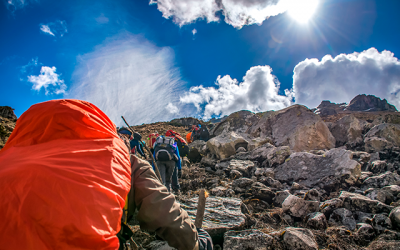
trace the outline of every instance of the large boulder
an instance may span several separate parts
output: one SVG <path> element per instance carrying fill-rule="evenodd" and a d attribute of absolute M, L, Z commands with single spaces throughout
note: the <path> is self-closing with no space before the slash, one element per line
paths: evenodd
<path fill-rule="evenodd" d="M 304 106 L 300 105 L 294 105 L 279 111 L 266 113 L 260 120 L 257 125 L 253 126 L 250 131 L 251 135 L 255 137 L 270 137 L 273 139 L 275 146 L 288 146 L 293 150 L 298 152 L 302 151 L 320 149 L 330 149 L 335 147 L 335 138 L 334 138 L 326 125 L 319 116 Z"/>
<path fill-rule="evenodd" d="M 275 167 L 283 163 L 289 157 L 292 152 L 288 146 L 275 147 L 269 143 L 266 143 L 261 146 L 260 146 L 245 154 L 239 155 L 236 157 L 240 159 L 245 159 L 253 161 L 256 161 L 260 163 L 262 167 Z"/>
<path fill-rule="evenodd" d="M 357 145 L 362 144 L 363 140 L 363 132 L 366 122 L 358 119 L 352 115 L 348 115 L 343 117 L 333 124 L 330 129 L 331 133 L 335 137 L 336 141 L 336 148 L 348 144 L 351 148 Z"/>
<path fill-rule="evenodd" d="M 196 140 L 188 145 L 190 150 L 189 149 L 188 159 L 192 162 L 200 162 L 205 154 L 206 156 L 207 149 L 206 142 L 205 142 L 201 140 Z"/>
<path fill-rule="evenodd" d="M 222 170 L 228 174 L 232 171 L 239 171 L 243 177 L 247 177 L 250 178 L 254 175 L 256 168 L 253 162 L 252 161 L 244 160 L 238 160 L 232 159 L 234 160 L 223 162 L 217 163 L 215 166 L 216 170 Z"/>
<path fill-rule="evenodd" d="M 383 123 L 385 124 L 380 124 L 373 127 L 365 136 L 364 142 L 365 144 L 365 150 L 368 152 L 376 152 L 388 150 L 392 149 L 394 147 L 400 147 L 400 124 L 393 124 Z"/>
<path fill-rule="evenodd" d="M 372 200 L 365 196 L 359 194 L 343 191 L 340 193 L 339 200 L 340 198 L 343 202 L 343 207 L 353 212 L 356 211 L 360 211 L 366 213 L 387 213 L 387 214 L 394 208 L 391 206 L 389 206 L 383 203 L 376 200 Z"/>
<path fill-rule="evenodd" d="M 229 231 L 225 233 L 224 238 L 223 248 L 233 250 L 244 250 L 242 249 L 251 250 L 262 250 L 273 249 L 273 241 L 274 241 L 273 237 L 260 231 L 256 230 L 246 230 L 242 231 Z"/>
<path fill-rule="evenodd" d="M 286 248 L 286 249 L 295 250 L 316 250 L 318 249 L 318 245 L 315 239 L 313 234 L 311 230 L 300 228 L 296 228 L 290 227 L 285 229 L 283 237 L 283 243 L 285 244 Z"/>
<path fill-rule="evenodd" d="M 246 217 L 241 211 L 242 200 L 235 198 L 208 197 L 206 201 L 205 213 L 204 215 L 203 226 L 202 228 L 208 232 L 213 239 L 213 241 L 220 242 L 222 241 L 223 234 L 227 231 L 240 229 L 244 226 Z M 197 213 L 198 197 L 187 200 L 181 203 L 182 208 L 186 210 L 189 215 L 192 219 L 194 221 Z"/>
<path fill-rule="evenodd" d="M 244 135 L 239 134 L 231 131 L 232 132 L 225 132 L 207 141 L 207 147 L 212 153 L 216 155 L 218 159 L 225 159 L 236 154 L 236 150 L 241 147 L 242 147 L 248 151 L 256 148 L 270 141 L 267 139 L 263 139 L 259 138 L 251 139 Z"/>
<path fill-rule="evenodd" d="M 317 212 L 319 211 L 319 202 L 317 201 L 307 201 L 298 197 L 293 195 L 289 195 L 284 201 L 282 204 L 282 208 L 284 212 L 289 213 L 291 216 L 301 218 L 305 216 L 310 213 Z"/>
<path fill-rule="evenodd" d="M 343 176 L 347 176 L 357 179 L 361 173 L 361 168 L 360 164 L 352 159 L 352 152 L 342 149 L 331 149 L 323 155 L 319 155 L 303 152 L 298 152 L 294 153 L 287 159 L 285 163 L 279 166 L 275 170 L 275 179 L 284 182 L 296 182 L 302 185 L 310 188 L 318 186 L 322 188 L 333 188 L 330 186 L 337 184 Z"/>

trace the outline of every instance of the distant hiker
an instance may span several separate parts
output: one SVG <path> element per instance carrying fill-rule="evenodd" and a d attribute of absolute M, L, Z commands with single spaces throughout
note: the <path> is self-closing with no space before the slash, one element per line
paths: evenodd
<path fill-rule="evenodd" d="M 206 142 L 208 141 L 210 136 L 209 133 L 209 132 L 206 126 L 201 126 L 199 129 L 199 140 L 202 140 Z"/>
<path fill-rule="evenodd" d="M 160 135 L 156 132 L 157 133 L 153 133 L 148 136 L 146 144 L 148 145 L 148 148 L 150 148 L 151 152 L 154 153 L 154 145 L 156 141 L 156 140 Z"/>
<path fill-rule="evenodd" d="M 125 135 L 129 136 L 130 144 L 130 149 L 132 154 L 134 154 L 139 153 L 142 157 L 146 158 L 146 156 L 143 149 L 143 143 L 141 140 L 142 136 L 138 133 L 134 133 L 132 137 L 132 132 L 125 128 L 121 128 L 118 132 L 121 134 L 125 134 Z"/>
<path fill-rule="evenodd" d="M 192 142 L 191 138 L 192 132 L 189 132 L 186 136 L 186 140 L 188 144 Z"/>
<path fill-rule="evenodd" d="M 191 141 L 194 142 L 195 140 L 199 140 L 200 136 L 200 132 L 199 130 L 201 125 L 199 124 L 200 125 L 195 125 L 192 131 L 191 137 Z"/>
<path fill-rule="evenodd" d="M 160 172 L 163 183 L 167 188 L 169 192 L 171 188 L 171 182 L 172 176 L 177 164 L 178 172 L 181 170 L 181 160 L 178 149 L 177 144 L 174 137 L 159 136 L 156 140 L 154 147 L 154 156 L 155 160 Z"/>
<path fill-rule="evenodd" d="M 139 153 L 142 157 L 146 158 L 146 156 L 143 149 L 143 142 L 141 140 L 142 136 L 139 133 L 135 132 L 131 141 L 130 142 L 131 152 L 134 154 Z"/>
<path fill-rule="evenodd" d="M 63 99 L 48 101 L 34 105 L 19 117 L 15 128 L 0 154 L 0 212 L 2 219 L 0 234 L 1 249 L 47 250 L 54 249 L 123 249 L 123 242 L 131 237 L 126 230 L 130 230 L 125 223 L 133 218 L 135 210 L 139 210 L 136 217 L 142 230 L 154 232 L 171 246 L 177 249 L 201 250 L 212 249 L 211 238 L 203 229 L 196 229 L 187 213 L 157 178 L 149 163 L 129 154 L 129 150 L 118 136 L 115 125 L 102 111 L 92 104 L 84 101 Z"/>

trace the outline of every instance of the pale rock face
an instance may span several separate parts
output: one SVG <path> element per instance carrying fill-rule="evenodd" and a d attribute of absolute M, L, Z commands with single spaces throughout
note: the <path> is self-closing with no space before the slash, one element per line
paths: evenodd
<path fill-rule="evenodd" d="M 291 228 L 286 228 L 285 232 L 283 236 L 283 241 L 286 246 L 287 249 L 296 250 L 316 250 L 318 249 L 318 245 L 315 239 L 313 234 L 310 230 L 306 229 L 298 228 L 289 227 Z"/>
<path fill-rule="evenodd" d="M 309 150 L 324 149 L 330 149 L 335 147 L 335 139 L 326 125 L 319 116 L 315 114 L 310 110 L 303 106 L 299 105 L 294 105 L 279 111 L 266 113 L 260 120 L 257 125 L 253 126 L 250 131 L 252 136 L 271 137 L 274 141 L 275 146 L 289 146 L 291 150 L 293 150 L 297 152 Z"/>
<path fill-rule="evenodd" d="M 224 249 L 237 250 L 249 249 L 254 250 L 263 250 L 272 249 L 274 238 L 269 235 L 257 230 L 245 230 L 243 231 L 230 231 L 225 233 L 224 238 L 224 243 L 223 245 Z"/>
<path fill-rule="evenodd" d="M 326 218 L 324 214 L 319 212 L 314 212 L 316 213 L 311 213 L 307 215 L 305 220 L 308 228 L 316 230 L 323 230 L 327 228 L 327 222 Z"/>
<path fill-rule="evenodd" d="M 307 214 L 319 211 L 319 202 L 315 201 L 307 201 L 293 195 L 289 195 L 284 201 L 282 204 L 282 208 L 284 212 L 287 212 L 294 217 L 296 217 L 300 218 L 307 215 Z"/>
<path fill-rule="evenodd" d="M 397 207 L 395 208 L 390 212 L 389 217 L 391 221 L 393 228 L 400 229 L 400 207 Z"/>
<path fill-rule="evenodd" d="M 279 166 L 275 170 L 275 179 L 284 182 L 293 181 L 310 188 L 317 186 L 324 188 L 327 185 L 333 185 L 326 180 L 336 179 L 336 182 L 339 182 L 341 177 L 347 175 L 356 179 L 361 175 L 361 168 L 360 164 L 352 159 L 352 152 L 342 149 L 331 149 L 323 155 L 316 155 L 304 152 L 298 152 L 294 153 L 287 159 L 285 163 Z"/>
<path fill-rule="evenodd" d="M 340 194 L 339 199 L 343 200 L 343 207 L 353 212 L 356 211 L 360 211 L 366 213 L 388 213 L 394 208 L 391 206 L 389 206 L 383 203 L 376 200 L 372 200 L 365 196 L 358 194 L 342 191 Z"/>

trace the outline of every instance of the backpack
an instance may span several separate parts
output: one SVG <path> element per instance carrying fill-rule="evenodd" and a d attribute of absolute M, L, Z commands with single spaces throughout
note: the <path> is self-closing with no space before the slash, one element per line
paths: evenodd
<path fill-rule="evenodd" d="M 177 161 L 179 160 L 177 155 L 175 153 L 176 150 L 175 139 L 174 137 L 169 137 L 159 136 L 156 140 L 155 146 L 154 147 L 155 159 L 158 161 L 168 161 L 172 160 Z"/>
<path fill-rule="evenodd" d="M 202 126 L 199 130 L 199 139 L 201 140 L 208 141 L 209 137 L 209 133 L 208 129 L 204 126 Z"/>
<path fill-rule="evenodd" d="M 158 133 L 153 133 L 149 135 L 147 139 L 147 143 L 150 149 L 153 149 L 157 138 L 160 136 Z"/>

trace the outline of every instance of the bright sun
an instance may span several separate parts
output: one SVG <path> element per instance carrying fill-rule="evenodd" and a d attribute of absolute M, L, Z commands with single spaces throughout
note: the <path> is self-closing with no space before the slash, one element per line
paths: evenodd
<path fill-rule="evenodd" d="M 301 23 L 307 23 L 310 18 L 314 15 L 318 6 L 318 0 L 296 0 L 292 1 L 291 5 L 288 11 L 289 14 L 292 18 Z"/>

